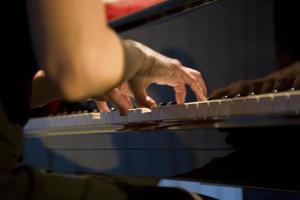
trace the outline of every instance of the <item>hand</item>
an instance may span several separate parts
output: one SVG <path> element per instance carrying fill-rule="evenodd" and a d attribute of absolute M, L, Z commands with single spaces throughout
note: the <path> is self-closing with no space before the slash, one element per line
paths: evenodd
<path fill-rule="evenodd" d="M 126 115 L 129 108 L 132 108 L 132 104 L 130 98 L 135 98 L 139 106 L 152 108 L 156 106 L 156 102 L 147 94 L 146 89 L 153 83 L 170 86 L 174 88 L 177 104 L 183 104 L 185 101 L 186 93 L 186 89 L 185 85 L 189 85 L 195 94 L 198 101 L 206 100 L 207 90 L 203 79 L 201 73 L 193 69 L 183 66 L 178 60 L 167 57 L 141 44 L 131 40 L 126 40 L 126 48 L 138 52 L 132 60 L 133 65 L 139 63 L 137 70 L 133 72 L 127 81 L 127 80 L 118 87 L 113 89 L 107 94 L 98 99 L 98 106 L 101 112 L 106 112 L 110 111 L 107 105 L 106 101 L 110 100 L 117 105 L 120 111 L 121 115 Z"/>
<path fill-rule="evenodd" d="M 134 96 L 138 102 L 139 106 L 148 107 L 150 108 L 156 106 L 155 101 L 147 94 L 146 90 L 151 84 L 155 83 L 161 85 L 167 85 L 173 87 L 175 92 L 176 100 L 177 104 L 184 104 L 186 95 L 186 90 L 185 85 L 189 85 L 195 94 L 198 101 L 206 100 L 207 90 L 204 81 L 200 72 L 190 68 L 183 66 L 179 61 L 175 59 L 169 58 L 137 42 L 129 40 L 131 41 L 127 41 L 127 48 L 132 49 L 134 48 L 140 51 L 141 59 L 143 59 L 139 68 L 128 81 L 130 87 Z"/>
<path fill-rule="evenodd" d="M 107 94 L 100 97 L 98 97 L 96 102 L 100 112 L 109 112 L 111 111 L 107 104 L 107 101 L 111 101 L 113 103 L 117 106 L 119 111 L 121 115 L 126 115 L 128 109 L 134 108 L 133 107 L 131 100 L 131 97 L 132 99 L 133 95 L 131 91 L 127 82 L 124 83 L 123 82 L 120 86 L 113 89 Z"/>
<path fill-rule="evenodd" d="M 217 90 L 212 93 L 209 97 L 211 99 L 216 99 L 221 98 L 226 96 L 230 98 L 237 95 L 244 96 L 251 94 L 251 93 L 258 94 L 268 93 L 276 91 L 284 91 L 292 89 L 300 89 L 300 60 L 291 65 L 262 78 L 253 80 L 241 80 L 233 83 L 223 88 Z"/>

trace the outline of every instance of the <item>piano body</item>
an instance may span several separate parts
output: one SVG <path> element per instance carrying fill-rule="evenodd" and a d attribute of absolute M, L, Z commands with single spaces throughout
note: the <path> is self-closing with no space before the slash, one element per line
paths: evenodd
<path fill-rule="evenodd" d="M 55 115 L 31 119 L 24 129 L 26 138 L 25 145 L 25 163 L 29 163 L 49 171 L 76 173 L 105 173 L 123 175 L 147 176 L 228 185 L 238 188 L 243 185 L 244 199 L 251 198 L 252 192 L 258 188 L 260 192 L 275 192 L 278 197 L 285 191 L 294 199 L 300 198 L 297 194 L 300 190 L 299 142 L 300 108 L 300 90 L 295 90 L 233 98 L 210 100 L 206 102 L 196 102 L 190 90 L 187 99 L 188 103 L 181 105 L 163 105 L 153 109 L 139 108 L 131 110 L 127 116 L 120 116 L 117 111 L 106 113 L 83 111 L 75 113 Z M 135 39 L 169 56 L 178 58 L 186 65 L 202 71 L 210 92 L 235 80 L 261 77 L 275 70 L 275 63 L 273 23 L 273 1 L 246 0 L 198 1 L 176 1 L 167 1 L 137 13 L 112 21 L 111 25 L 125 38 Z M 152 86 L 149 92 L 159 102 L 167 102 L 173 100 L 172 92 L 169 88 Z"/>

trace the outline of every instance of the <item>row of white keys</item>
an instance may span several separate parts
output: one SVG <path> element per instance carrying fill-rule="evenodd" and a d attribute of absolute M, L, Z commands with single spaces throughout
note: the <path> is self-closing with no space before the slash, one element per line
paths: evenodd
<path fill-rule="evenodd" d="M 152 121 L 157 120 L 187 120 L 201 118 L 201 116 L 203 112 L 199 112 L 199 110 L 204 109 L 206 109 L 207 103 L 203 104 L 199 106 L 199 102 L 190 102 L 192 103 L 187 103 L 180 105 L 173 105 L 156 107 L 152 109 L 151 115 Z"/>
<path fill-rule="evenodd" d="M 128 117 L 128 122 L 140 122 L 149 121 L 151 116 L 151 109 L 147 108 L 136 108 L 138 109 L 133 109 L 129 110 L 127 117 Z"/>
<path fill-rule="evenodd" d="M 151 113 L 151 121 L 168 120 L 178 119 L 182 119 L 184 116 L 185 118 L 184 113 L 187 113 L 187 105 L 183 104 L 184 105 L 175 105 L 161 106 L 152 108 Z"/>
<path fill-rule="evenodd" d="M 51 128 L 58 128 L 90 125 L 97 124 L 116 124 L 135 123 L 151 121 L 166 120 L 189 120 L 209 118 L 246 115 L 261 114 L 284 113 L 288 112 L 296 113 L 300 113 L 300 91 L 281 92 L 269 94 L 255 95 L 244 97 L 239 97 L 231 99 L 222 99 L 207 101 L 186 103 L 182 105 L 173 105 L 157 107 L 152 109 L 144 108 L 130 109 L 127 116 L 120 116 L 119 112 L 99 113 L 93 113 L 75 114 L 31 119 L 25 128 L 34 129 L 42 129 L 46 127 Z"/>
<path fill-rule="evenodd" d="M 122 124 L 126 123 L 139 122 L 146 121 L 150 120 L 150 115 L 146 114 L 151 112 L 151 109 L 147 108 L 139 108 L 135 109 L 130 109 L 127 114 L 127 116 L 121 116 L 119 112 L 113 112 L 101 113 L 100 116 L 101 120 L 100 121 L 101 124 Z"/>
<path fill-rule="evenodd" d="M 85 113 L 83 114 L 76 114 L 66 115 L 52 116 L 39 118 L 31 119 L 27 125 L 26 124 L 25 129 L 41 129 L 46 127 L 49 128 L 62 128 L 66 127 L 83 126 L 97 124 L 99 123 L 100 115 L 99 113 Z"/>
<path fill-rule="evenodd" d="M 286 111 L 283 104 L 287 104 L 287 100 L 285 95 L 279 95 L 281 96 L 275 99 L 274 100 L 275 94 L 263 94 L 261 95 L 255 95 L 244 97 L 237 97 L 232 99 L 231 114 L 233 116 L 247 115 L 258 114 L 270 114 L 280 110 L 283 112 Z"/>
<path fill-rule="evenodd" d="M 232 102 L 232 100 L 228 99 L 215 99 L 217 100 L 213 100 L 207 101 L 197 102 L 197 111 L 196 109 L 198 119 L 211 118 L 222 117 L 226 117 L 230 115 L 230 111 Z"/>
<path fill-rule="evenodd" d="M 186 103 L 182 105 L 174 105 L 158 107 L 152 109 L 152 116 L 157 118 L 155 119 L 160 120 L 188 120 L 201 119 L 209 117 L 225 116 L 228 115 L 229 107 L 229 101 L 225 101 L 227 102 L 223 104 L 221 100 L 211 100 L 213 101 L 208 101 L 196 102 Z"/>
<path fill-rule="evenodd" d="M 230 115 L 236 116 L 240 115 L 263 114 L 283 113 L 292 112 L 299 112 L 300 95 L 300 91 L 291 91 L 289 92 L 285 92 L 273 93 L 243 97 L 232 98 L 231 111 Z"/>

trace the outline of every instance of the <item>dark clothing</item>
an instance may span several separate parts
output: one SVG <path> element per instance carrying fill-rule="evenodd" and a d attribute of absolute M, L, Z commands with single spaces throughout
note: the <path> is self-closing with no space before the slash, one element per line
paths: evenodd
<path fill-rule="evenodd" d="M 7 16 L 1 18 L 1 31 L 3 36 L 1 39 L 1 47 L 4 51 L 1 52 L 1 60 L 2 64 L 0 78 L 0 118 L 1 123 L 0 132 L 0 166 L 4 163 L 15 163 L 21 160 L 22 150 L 22 145 L 23 141 L 21 131 L 21 126 L 25 124 L 28 118 L 31 83 L 33 76 L 37 70 L 36 64 L 32 50 L 27 19 L 25 0 L 19 1 L 17 6 L 16 2 L 10 1 L 3 2 L 3 7 L 11 11 Z M 4 157 L 14 159 L 6 162 Z"/>
<path fill-rule="evenodd" d="M 1 18 L 1 31 L 4 36 L 1 40 L 1 47 L 4 51 L 1 52 L 1 62 L 6 64 L 0 68 L 2 71 L 0 77 L 1 82 L 0 87 L 0 99 L 3 105 L 3 108 L 9 120 L 13 123 L 23 125 L 27 122 L 29 107 L 29 101 L 32 79 L 37 70 L 37 66 L 31 45 L 26 9 L 25 0 L 19 1 L 5 1 L 2 6 L 10 11 L 9 15 Z"/>

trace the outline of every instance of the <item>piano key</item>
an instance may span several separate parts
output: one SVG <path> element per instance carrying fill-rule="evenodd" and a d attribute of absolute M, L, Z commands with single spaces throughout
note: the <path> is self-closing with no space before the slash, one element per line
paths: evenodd
<path fill-rule="evenodd" d="M 130 109 L 127 116 L 128 116 L 128 122 L 141 122 L 150 120 L 152 120 L 147 117 L 150 115 L 145 115 L 145 113 L 147 113 L 151 112 L 151 109 L 147 108 L 139 108 L 135 109 Z"/>
<path fill-rule="evenodd" d="M 297 90 L 290 92 L 290 96 L 288 104 L 288 110 L 291 112 L 295 112 L 299 114 L 300 110 L 300 90 Z"/>
<path fill-rule="evenodd" d="M 258 95 L 259 101 L 259 106 L 258 104 L 259 109 L 257 110 L 257 114 L 269 114 L 273 112 L 273 103 L 274 95 L 272 94 L 261 94 L 263 95 Z"/>
<path fill-rule="evenodd" d="M 210 100 L 212 101 L 208 101 L 207 108 L 206 117 L 213 118 L 211 117 L 216 117 L 220 116 L 221 102 L 221 100 Z"/>
<path fill-rule="evenodd" d="M 244 114 L 248 114 L 246 115 L 252 114 L 259 113 L 260 106 L 259 106 L 261 102 L 260 103 L 260 99 L 258 95 L 251 95 L 247 97 L 246 97 L 244 101 L 244 106 L 243 110 Z"/>
<path fill-rule="evenodd" d="M 289 114 L 290 113 L 299 113 L 300 109 L 300 91 L 291 91 L 287 92 L 283 92 L 255 95 L 250 95 L 246 97 L 240 97 L 229 99 L 220 99 L 208 101 L 186 103 L 181 105 L 168 105 L 156 107 L 152 109 L 144 108 L 130 109 L 127 116 L 120 116 L 119 112 L 117 111 L 105 113 L 86 113 L 66 115 L 52 116 L 41 118 L 30 119 L 30 120 L 23 130 L 41 130 L 47 128 L 60 128 L 77 127 L 89 125 L 98 125 L 135 123 L 155 121 L 164 121 L 199 120 L 209 118 L 225 117 L 249 115 L 269 115 L 275 113 Z"/>
<path fill-rule="evenodd" d="M 190 103 L 185 103 L 184 106 L 185 106 L 184 109 L 181 109 L 181 118 L 184 119 L 189 119 L 187 120 L 195 119 L 199 119 L 203 117 L 205 111 L 206 114 L 207 106 L 205 103 L 201 102 L 192 102 Z"/>
<path fill-rule="evenodd" d="M 124 124 L 128 122 L 128 116 L 121 116 L 119 112 L 118 111 L 115 111 L 107 113 L 113 116 L 112 117 L 111 119 L 113 120 L 109 123 L 111 124 L 113 123 L 120 124 Z"/>
<path fill-rule="evenodd" d="M 182 116 L 181 111 L 186 111 L 186 105 L 179 105 L 175 108 L 176 107 L 172 105 L 170 106 L 160 106 L 152 108 L 151 115 L 153 117 L 151 117 L 153 121 L 158 120 L 156 121 L 163 120 L 170 120 L 175 118 L 176 115 L 179 119 Z"/>
<path fill-rule="evenodd" d="M 208 105 L 208 101 L 197 101 L 199 102 L 195 102 L 185 103 L 182 107 L 181 105 L 182 109 L 180 110 L 181 118 L 184 119 L 192 120 L 195 119 L 202 119 L 207 116 Z M 176 106 L 175 107 L 176 109 Z"/>
<path fill-rule="evenodd" d="M 278 93 L 273 95 L 273 113 L 280 113 L 284 112 L 288 110 L 288 103 L 290 95 L 290 93 L 288 92 L 281 92 L 283 93 Z"/>
<path fill-rule="evenodd" d="M 231 114 L 231 106 L 232 106 L 231 104 L 233 103 L 231 99 L 223 99 L 219 102 L 221 102 L 219 112 L 219 116 L 222 117 L 229 117 Z"/>
<path fill-rule="evenodd" d="M 243 115 L 245 113 L 244 108 L 245 105 L 244 104 L 245 98 L 241 97 L 236 97 L 232 99 L 231 110 L 231 115 Z"/>

